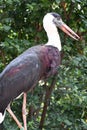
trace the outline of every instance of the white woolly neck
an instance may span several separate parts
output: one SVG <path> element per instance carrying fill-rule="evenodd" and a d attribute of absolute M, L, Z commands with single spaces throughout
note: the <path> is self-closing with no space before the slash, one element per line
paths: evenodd
<path fill-rule="evenodd" d="M 43 21 L 43 25 L 48 37 L 48 43 L 47 41 L 46 45 L 50 45 L 55 47 L 59 49 L 60 52 L 61 50 L 61 43 L 59 34 L 57 30 L 57 28 L 55 24 L 53 22 L 54 17 L 49 13 L 45 15 Z"/>

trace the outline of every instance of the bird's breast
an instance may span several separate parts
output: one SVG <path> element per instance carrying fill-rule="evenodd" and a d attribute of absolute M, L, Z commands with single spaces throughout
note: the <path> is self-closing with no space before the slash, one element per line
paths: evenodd
<path fill-rule="evenodd" d="M 60 52 L 57 48 L 49 45 L 50 46 L 43 46 L 42 49 L 41 54 L 39 55 L 42 62 L 43 66 L 44 69 L 42 70 L 46 70 L 43 72 L 44 77 L 46 78 L 53 75 L 57 72 L 57 69 L 60 64 L 61 61 Z"/>

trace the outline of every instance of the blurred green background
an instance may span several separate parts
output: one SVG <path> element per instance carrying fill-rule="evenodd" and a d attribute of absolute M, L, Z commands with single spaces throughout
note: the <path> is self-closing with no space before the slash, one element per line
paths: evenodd
<path fill-rule="evenodd" d="M 44 15 L 48 12 L 56 12 L 60 14 L 64 22 L 70 27 L 81 37 L 81 41 L 76 41 L 72 39 L 61 31 L 59 30 L 60 35 L 62 44 L 62 63 L 58 71 L 58 75 L 52 77 L 45 82 L 41 82 L 35 87 L 34 91 L 28 93 L 27 102 L 27 120 L 28 130 L 40 130 L 38 129 L 47 130 L 87 130 L 87 0 L 48 0 L 0 0 L 0 73 L 9 62 L 20 54 L 25 50 L 30 47 L 39 44 L 43 44 L 47 42 L 47 37 L 45 32 L 43 28 L 42 22 Z M 21 98 L 12 102 L 11 107 L 14 112 L 23 125 L 21 110 L 22 106 L 22 96 Z M 9 130 L 19 130 L 16 124 L 7 112 L 6 117 L 4 121 L 4 129 Z"/>

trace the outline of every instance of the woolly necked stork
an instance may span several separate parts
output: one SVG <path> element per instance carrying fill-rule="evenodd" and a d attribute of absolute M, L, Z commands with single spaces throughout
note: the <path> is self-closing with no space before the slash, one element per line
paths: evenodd
<path fill-rule="evenodd" d="M 24 94 L 23 104 L 22 111 L 24 126 L 24 130 L 27 130 L 26 123 L 26 110 L 25 112 L 26 106 L 26 93 L 36 86 L 39 80 L 44 79 L 50 76 L 55 74 L 60 63 L 61 56 L 60 55 L 61 47 L 61 43 L 60 38 L 58 33 L 57 28 L 58 27 L 71 37 L 76 40 L 79 40 L 80 38 L 77 34 L 68 27 L 62 20 L 59 14 L 52 12 L 46 14 L 43 19 L 43 25 L 48 37 L 48 42 L 44 45 L 38 45 L 30 48 L 16 58 L 8 64 L 4 70 L 0 74 L 0 123 L 2 123 L 4 119 L 6 110 L 9 112 L 16 122 L 18 124 L 19 128 L 22 128 L 22 126 L 13 113 L 10 108 L 9 104 L 17 97 L 21 94 Z"/>

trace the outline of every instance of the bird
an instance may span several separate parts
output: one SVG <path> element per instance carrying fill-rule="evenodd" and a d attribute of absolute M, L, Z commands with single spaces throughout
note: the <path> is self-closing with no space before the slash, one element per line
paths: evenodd
<path fill-rule="evenodd" d="M 80 38 L 73 30 L 64 23 L 61 17 L 58 13 L 54 12 L 49 12 L 44 16 L 43 21 L 43 26 L 48 38 L 48 39 L 47 43 L 39 45 L 34 46 L 28 49 L 21 54 L 10 62 L 4 69 L 0 74 L 0 123 L 2 123 L 5 117 L 6 110 L 9 112 L 16 122 L 19 128 L 21 129 L 23 128 L 22 126 L 12 111 L 10 107 L 10 103 L 20 95 L 23 95 L 23 102 L 22 113 L 24 126 L 24 130 L 27 130 L 26 117 L 26 104 L 27 92 L 31 91 L 36 85 L 40 80 L 48 78 L 56 73 L 58 70 L 57 68 L 60 66 L 61 62 L 61 51 L 62 49 L 61 42 L 57 27 L 71 37 L 76 40 L 79 40 Z"/>

